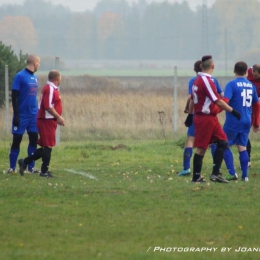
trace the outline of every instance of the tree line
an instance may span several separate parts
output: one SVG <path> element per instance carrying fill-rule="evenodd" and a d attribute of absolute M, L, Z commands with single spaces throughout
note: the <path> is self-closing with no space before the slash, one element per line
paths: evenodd
<path fill-rule="evenodd" d="M 4 44 L 12 46 L 17 54 L 21 50 L 26 53 L 34 52 L 42 56 L 59 56 L 65 59 L 98 59 L 103 60 L 112 59 L 189 60 L 193 60 L 207 53 L 212 55 L 217 59 L 241 59 L 254 60 L 259 54 L 259 34 L 258 23 L 260 16 L 260 4 L 258 0 L 216 0 L 212 7 L 198 6 L 195 11 L 190 8 L 187 1 L 180 3 L 152 3 L 148 4 L 145 0 L 141 0 L 137 3 L 130 5 L 125 1 L 105 0 L 100 1 L 93 11 L 73 12 L 69 9 L 61 5 L 55 5 L 43 0 L 26 0 L 23 5 L 5 5 L 0 8 L 0 39 Z"/>

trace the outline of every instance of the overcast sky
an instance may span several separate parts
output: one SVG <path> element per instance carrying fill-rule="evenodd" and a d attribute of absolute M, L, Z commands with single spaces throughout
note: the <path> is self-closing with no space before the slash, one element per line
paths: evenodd
<path fill-rule="evenodd" d="M 73 11 L 78 11 L 93 10 L 93 9 L 100 0 L 52 0 L 48 0 L 48 2 L 50 2 L 54 4 L 61 4 L 65 6 L 70 8 Z M 187 0 L 187 1 L 190 5 L 191 8 L 195 10 L 196 6 L 200 5 L 204 2 L 208 4 L 210 7 L 215 0 Z M 25 0 L 0 0 L 0 7 L 4 4 L 17 4 L 21 5 L 23 4 Z M 166 0 L 146 0 L 147 3 L 156 2 L 163 2 Z M 168 0 L 168 2 L 181 2 L 184 0 Z M 139 0 L 126 0 L 130 3 L 136 2 Z M 117 0 L 115 1 L 119 1 L 121 0 Z"/>

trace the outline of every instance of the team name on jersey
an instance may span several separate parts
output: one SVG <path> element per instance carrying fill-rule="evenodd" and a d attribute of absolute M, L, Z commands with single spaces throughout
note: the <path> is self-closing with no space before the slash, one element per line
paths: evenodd
<path fill-rule="evenodd" d="M 252 84 L 248 82 L 237 82 L 237 86 L 240 87 L 245 87 L 252 88 Z"/>

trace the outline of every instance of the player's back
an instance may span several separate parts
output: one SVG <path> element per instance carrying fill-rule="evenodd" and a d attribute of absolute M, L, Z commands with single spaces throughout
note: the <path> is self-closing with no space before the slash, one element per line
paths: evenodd
<path fill-rule="evenodd" d="M 259 101 L 257 95 L 255 88 L 252 83 L 242 76 L 237 78 L 228 82 L 226 86 L 224 96 L 229 99 L 229 104 L 233 109 L 237 110 L 241 114 L 241 118 L 239 121 L 230 113 L 226 113 L 225 128 L 232 129 L 237 132 L 242 131 L 249 131 L 251 124 L 252 104 Z"/>
<path fill-rule="evenodd" d="M 214 102 L 220 98 L 216 90 L 216 87 L 209 74 L 207 74 L 199 72 L 197 77 L 194 82 L 194 84 L 192 90 L 192 96 L 194 103 L 194 110 L 195 114 L 200 114 L 217 115 L 218 111 L 219 111 L 218 106 Z"/>

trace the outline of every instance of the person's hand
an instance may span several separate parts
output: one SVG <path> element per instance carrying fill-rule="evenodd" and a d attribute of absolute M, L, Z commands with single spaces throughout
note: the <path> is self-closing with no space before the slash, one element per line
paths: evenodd
<path fill-rule="evenodd" d="M 231 113 L 239 120 L 241 119 L 241 115 L 237 110 L 233 109 Z"/>
<path fill-rule="evenodd" d="M 20 118 L 18 114 L 14 114 L 13 119 L 13 125 L 14 127 L 18 127 L 20 123 Z"/>
<path fill-rule="evenodd" d="M 188 115 L 184 123 L 186 127 L 190 127 L 192 125 L 193 121 L 193 114 L 188 114 Z"/>
<path fill-rule="evenodd" d="M 253 126 L 253 132 L 255 133 L 259 132 L 259 127 L 257 126 Z"/>
<path fill-rule="evenodd" d="M 188 114 L 189 112 L 189 108 L 185 107 L 184 113 Z"/>
<path fill-rule="evenodd" d="M 62 126 L 66 125 L 65 124 L 65 121 L 63 117 L 59 116 L 61 117 L 57 118 L 57 123 Z"/>

